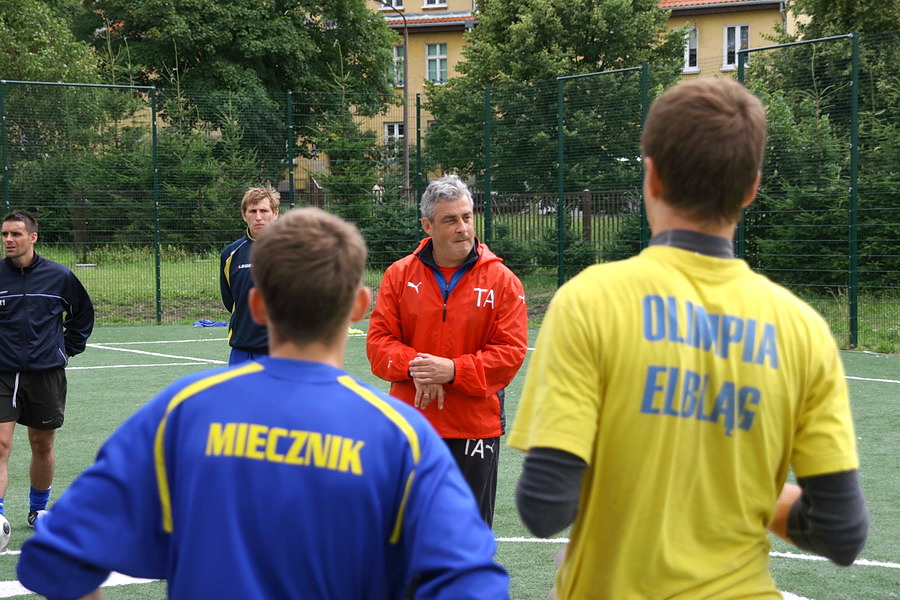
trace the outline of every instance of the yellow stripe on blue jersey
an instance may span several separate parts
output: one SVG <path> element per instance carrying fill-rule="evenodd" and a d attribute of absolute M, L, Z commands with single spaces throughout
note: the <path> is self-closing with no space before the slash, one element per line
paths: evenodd
<path fill-rule="evenodd" d="M 403 517 L 415 474 L 415 466 L 419 464 L 421 450 L 417 433 L 404 417 L 385 401 L 369 390 L 362 386 L 348 375 L 344 375 L 338 378 L 339 383 L 358 394 L 381 412 L 403 432 L 409 443 L 414 465 L 408 476 L 402 499 L 391 535 L 390 542 L 395 545 L 399 540 L 402 529 Z"/>
<path fill-rule="evenodd" d="M 224 263 L 223 274 L 225 278 L 228 285 L 231 286 L 230 277 L 230 267 L 235 253 L 237 250 L 236 248 L 229 256 Z"/>
<path fill-rule="evenodd" d="M 240 376 L 261 371 L 265 368 L 260 363 L 250 362 L 244 366 L 217 374 L 194 382 L 177 393 L 169 402 L 157 429 L 154 445 L 155 468 L 158 489 L 161 505 L 163 530 L 170 534 L 173 530 L 173 524 L 171 502 L 171 498 L 165 461 L 165 450 L 164 445 L 166 424 L 169 416 L 174 409 L 187 399 L 216 385 Z"/>

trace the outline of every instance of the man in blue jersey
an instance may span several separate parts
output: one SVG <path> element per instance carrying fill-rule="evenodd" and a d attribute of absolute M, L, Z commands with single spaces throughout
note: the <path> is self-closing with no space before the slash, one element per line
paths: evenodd
<path fill-rule="evenodd" d="M 28 526 L 33 527 L 47 505 L 55 469 L 54 432 L 63 425 L 67 391 L 65 368 L 69 358 L 83 352 L 94 323 L 94 311 L 90 297 L 71 270 L 36 253 L 34 247 L 38 239 L 38 223 L 31 213 L 17 209 L 3 217 L 2 234 L 6 256 L 0 263 L 0 391 L 0 515 L 4 514 L 4 504 L 8 483 L 8 466 L 16 423 L 26 426 L 31 450 Z"/>
<path fill-rule="evenodd" d="M 244 194 L 241 204 L 241 215 L 247 227 L 245 235 L 230 244 L 221 252 L 219 273 L 221 297 L 225 308 L 232 313 L 229 324 L 228 340 L 231 347 L 228 365 L 234 365 L 266 355 L 268 351 L 266 327 L 255 322 L 251 316 L 247 302 L 248 292 L 253 286 L 250 255 L 253 242 L 264 229 L 277 219 L 279 212 L 280 193 L 267 183 L 262 187 L 252 187 Z"/>
<path fill-rule="evenodd" d="M 122 425 L 101 448 L 97 462 L 72 483 L 23 547 L 17 571 L 20 581 L 32 591 L 54 598 L 102 597 L 97 588 L 112 570 L 139 577 L 167 579 L 169 598 L 508 598 L 508 575 L 493 559 L 496 544 L 449 452 L 424 418 L 413 408 L 352 378 L 342 370 L 349 323 L 365 316 L 372 294 L 361 283 L 366 261 L 365 241 L 353 225 L 313 207 L 289 211 L 258 238 L 252 251 L 254 286 L 247 299 L 253 318 L 268 328 L 270 356 L 236 366 L 198 373 L 174 383 Z"/>

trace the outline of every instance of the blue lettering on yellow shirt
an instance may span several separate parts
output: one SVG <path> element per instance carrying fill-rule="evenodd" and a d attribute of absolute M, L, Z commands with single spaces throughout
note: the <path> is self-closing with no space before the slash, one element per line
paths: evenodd
<path fill-rule="evenodd" d="M 742 362 L 778 369 L 779 363 L 776 328 L 773 324 L 754 319 L 710 312 L 700 304 L 670 296 L 648 295 L 642 299 L 643 325 L 643 336 L 646 341 L 683 344 L 712 354 L 723 359 L 736 359 Z M 731 436 L 735 429 L 749 431 L 754 423 L 757 408 L 762 400 L 760 389 L 751 385 L 742 385 L 734 381 L 712 381 L 709 375 L 679 366 L 650 365 L 647 370 L 640 411 L 645 414 L 694 419 L 721 425 L 727 436 Z"/>
<path fill-rule="evenodd" d="M 648 342 L 664 341 L 682 344 L 712 352 L 721 358 L 727 359 L 738 353 L 741 361 L 777 369 L 779 365 L 776 330 L 773 324 L 750 318 L 745 319 L 734 315 L 711 313 L 702 306 L 689 301 L 680 301 L 674 297 L 663 297 L 656 295 L 648 295 L 643 298 L 643 336 Z"/>
<path fill-rule="evenodd" d="M 750 431 L 757 412 L 753 409 L 760 404 L 761 392 L 754 386 L 739 386 L 730 380 L 710 389 L 710 377 L 687 369 L 652 364 L 647 370 L 640 412 L 650 415 L 663 415 L 721 424 L 727 436 L 731 436 L 735 429 Z"/>

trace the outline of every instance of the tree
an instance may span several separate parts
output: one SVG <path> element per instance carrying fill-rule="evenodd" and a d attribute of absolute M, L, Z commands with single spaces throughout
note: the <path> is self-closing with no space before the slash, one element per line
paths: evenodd
<path fill-rule="evenodd" d="M 470 45 L 464 51 L 465 60 L 457 69 L 470 80 L 479 85 L 541 81 L 559 76 L 611 70 L 636 66 L 644 62 L 683 61 L 683 33 L 667 30 L 667 13 L 659 8 L 657 0 L 524 0 L 491 0 L 479 2 L 479 25 L 468 34 Z"/>
<path fill-rule="evenodd" d="M 851 98 L 851 39 L 845 38 L 754 54 L 749 67 L 747 81 L 760 94 L 779 89 L 781 96 L 769 105 L 770 137 L 782 135 L 769 151 L 761 193 L 762 207 L 786 208 L 784 230 L 748 229 L 748 248 L 757 248 L 770 256 L 762 260 L 774 268 L 779 259 L 789 263 L 799 243 L 810 242 L 800 251 L 806 269 L 791 269 L 791 282 L 823 283 L 830 269 L 833 284 L 847 283 L 848 258 L 830 260 L 827 256 L 847 253 L 847 228 L 837 216 L 846 215 L 850 172 Z M 775 41 L 779 43 L 859 33 L 860 81 L 858 91 L 858 204 L 860 285 L 875 293 L 900 281 L 900 260 L 891 245 L 895 239 L 896 208 L 900 203 L 896 186 L 900 141 L 898 107 L 900 103 L 900 85 L 894 75 L 900 54 L 900 0 L 795 0 L 790 8 L 801 16 L 795 36 L 782 31 Z M 825 240 L 835 240 L 827 251 L 823 249 Z M 778 127 L 786 113 L 788 127 Z"/>
<path fill-rule="evenodd" d="M 271 93 L 295 89 L 322 90 L 330 80 L 334 67 L 341 63 L 352 76 L 353 92 L 380 93 L 386 103 L 392 98 L 393 90 L 389 75 L 391 33 L 381 17 L 368 10 L 362 0 L 221 0 L 214 2 L 183 0 L 176 2 L 133 0 L 99 0 L 91 4 L 98 25 L 116 49 L 128 45 L 131 59 L 140 69 L 144 84 L 178 85 L 186 89 L 229 90 L 261 89 Z"/>
<path fill-rule="evenodd" d="M 427 107 L 437 119 L 429 129 L 426 146 L 429 160 L 473 177 L 484 176 L 485 86 L 491 86 L 489 118 L 493 121 L 491 168 L 492 186 L 503 191 L 545 191 L 556 187 L 557 109 L 564 111 L 567 163 L 565 167 L 566 188 L 571 191 L 598 185 L 611 185 L 608 175 L 615 172 L 615 185 L 621 185 L 622 161 L 637 159 L 641 109 L 639 73 L 633 72 L 567 81 L 563 88 L 563 107 L 557 107 L 556 77 L 626 69 L 653 62 L 653 86 L 663 88 L 676 80 L 683 60 L 683 33 L 666 29 L 667 16 L 655 0 L 492 0 L 479 4 L 479 25 L 466 36 L 470 44 L 463 51 L 465 60 L 456 67 L 463 76 L 440 86 L 429 86 Z M 640 170 L 630 170 L 632 178 Z"/>
<path fill-rule="evenodd" d="M 356 109 L 367 115 L 396 100 L 390 76 L 392 34 L 381 17 L 366 8 L 363 0 L 222 0 L 215 2 L 184 0 L 173 2 L 134 0 L 99 0 L 89 5 L 96 29 L 103 34 L 94 38 L 96 47 L 109 57 L 108 64 L 122 64 L 125 59 L 134 69 L 136 83 L 174 88 L 176 92 L 164 95 L 162 113 L 192 114 L 194 121 L 188 127 L 211 123 L 218 126 L 218 108 L 226 101 L 231 102 L 245 131 L 244 142 L 258 155 L 265 176 L 275 178 L 284 170 L 284 138 L 273 139 L 272 133 L 284 131 L 285 92 L 289 90 L 317 91 L 326 89 L 337 71 L 347 76 L 349 93 L 364 92 L 369 103 Z M 330 116 L 328 105 L 322 104 L 310 119 Z M 300 153 L 307 145 L 304 140 L 294 140 Z"/>
<path fill-rule="evenodd" d="M 803 38 L 810 39 L 843 34 L 853 31 L 868 33 L 881 33 L 890 32 L 900 29 L 900 0 L 792 0 L 789 4 L 790 10 L 797 16 L 803 16 L 798 21 L 798 28 Z"/>
<path fill-rule="evenodd" d="M 64 17 L 50 8 L 47 3 L 36 0 L 0 0 L 0 73 L 3 79 L 12 80 L 34 81 L 97 82 L 96 63 L 90 46 L 77 40 L 70 30 Z"/>

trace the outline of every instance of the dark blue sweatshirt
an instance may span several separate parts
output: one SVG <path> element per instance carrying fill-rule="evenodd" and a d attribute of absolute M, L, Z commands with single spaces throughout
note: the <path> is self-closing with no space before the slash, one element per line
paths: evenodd
<path fill-rule="evenodd" d="M 247 302 L 248 291 L 253 287 L 251 272 L 250 253 L 253 241 L 248 232 L 245 236 L 228 245 L 222 252 L 220 258 L 220 291 L 225 308 L 231 312 L 228 337 L 230 346 L 256 354 L 268 354 L 268 339 L 266 327 L 253 321 Z"/>
<path fill-rule="evenodd" d="M 31 265 L 23 268 L 16 266 L 8 258 L 0 261 L 0 363 L 0 372 L 38 371 L 65 366 L 69 357 L 83 352 L 94 323 L 94 309 L 87 292 L 71 270 L 60 264 L 35 254 Z"/>

